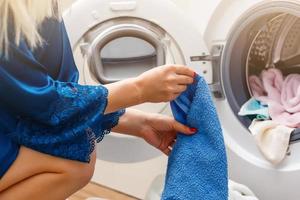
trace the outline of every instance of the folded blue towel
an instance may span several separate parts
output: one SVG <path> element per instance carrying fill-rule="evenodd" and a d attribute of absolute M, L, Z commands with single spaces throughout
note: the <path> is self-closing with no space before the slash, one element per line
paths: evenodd
<path fill-rule="evenodd" d="M 182 134 L 178 134 L 177 141 L 173 148 L 172 152 L 169 159 L 164 191 L 163 190 L 162 200 L 224 200 L 228 199 L 228 185 L 227 162 L 222 131 L 208 87 L 205 81 L 201 76 L 196 76 L 194 84 L 190 85 L 186 91 L 171 103 L 173 114 L 176 120 L 191 127 L 197 128 L 198 132 L 192 136 L 186 136 Z"/>

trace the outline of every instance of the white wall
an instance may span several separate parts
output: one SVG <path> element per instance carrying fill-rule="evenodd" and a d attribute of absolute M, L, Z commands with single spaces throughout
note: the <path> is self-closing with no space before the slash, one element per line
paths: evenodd
<path fill-rule="evenodd" d="M 63 10 L 64 10 L 70 6 L 75 0 L 60 0 L 60 2 L 62 6 Z"/>

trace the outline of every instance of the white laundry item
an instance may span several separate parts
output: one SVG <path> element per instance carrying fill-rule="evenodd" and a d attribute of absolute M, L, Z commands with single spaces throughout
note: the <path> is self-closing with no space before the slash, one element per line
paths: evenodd
<path fill-rule="evenodd" d="M 241 184 L 239 184 L 231 180 L 229 180 L 228 185 L 228 194 L 229 192 L 228 200 L 259 200 L 255 195 L 248 187 Z M 145 200 L 160 200 L 161 198 L 162 193 L 164 185 L 165 177 L 165 175 L 158 175 L 154 180 L 151 185 L 145 198 Z"/>
<path fill-rule="evenodd" d="M 228 200 L 258 200 L 258 199 L 252 191 L 247 187 L 241 184 L 239 184 L 231 180 L 229 180 L 229 185 L 228 183 L 229 191 L 229 196 Z"/>
<path fill-rule="evenodd" d="M 279 124 L 271 120 L 262 121 L 254 120 L 250 126 L 249 129 L 253 135 L 256 141 L 258 147 L 266 159 L 273 164 L 276 165 L 282 162 L 286 156 L 289 145 L 290 138 L 291 134 L 294 129 Z"/>

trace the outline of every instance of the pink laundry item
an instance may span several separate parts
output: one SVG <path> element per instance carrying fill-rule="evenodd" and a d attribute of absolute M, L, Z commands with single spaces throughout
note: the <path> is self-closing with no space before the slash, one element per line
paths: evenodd
<path fill-rule="evenodd" d="M 270 116 L 274 121 L 280 124 L 288 126 L 294 128 L 300 128 L 300 74 L 291 74 L 284 78 L 280 70 L 274 68 L 270 68 L 272 69 L 264 70 L 261 74 L 261 78 L 254 76 L 250 76 L 249 79 L 250 87 L 254 96 L 256 100 L 260 101 L 264 104 L 267 104 L 269 108 Z"/>
<path fill-rule="evenodd" d="M 282 91 L 281 100 L 284 107 L 287 111 L 291 113 L 295 113 L 300 111 L 300 74 L 292 74 L 288 76 L 287 76 L 283 84 L 284 91 L 283 89 Z"/>
<path fill-rule="evenodd" d="M 263 70 L 261 74 L 261 77 L 264 88 L 267 93 L 268 97 L 268 99 L 279 103 L 281 102 L 281 95 L 283 83 L 283 76 L 280 70 L 279 70 L 275 68 L 272 68 L 268 70 Z"/>
<path fill-rule="evenodd" d="M 253 95 L 256 99 L 257 101 L 259 97 L 265 97 L 267 94 L 262 83 L 261 79 L 258 77 L 254 75 L 253 75 L 249 77 L 249 81 L 250 87 L 252 91 Z"/>

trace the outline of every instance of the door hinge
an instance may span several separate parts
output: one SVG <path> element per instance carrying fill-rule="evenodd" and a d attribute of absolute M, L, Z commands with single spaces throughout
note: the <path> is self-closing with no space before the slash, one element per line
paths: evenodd
<path fill-rule="evenodd" d="M 212 83 L 210 84 L 209 85 L 211 91 L 213 95 L 216 99 L 225 99 L 225 95 L 222 84 L 221 79 L 221 61 L 224 45 L 222 44 L 217 44 L 213 45 L 211 50 L 210 55 L 206 55 L 205 53 L 201 53 L 203 54 L 199 56 L 194 56 L 190 57 L 191 61 L 194 62 L 200 61 L 201 62 L 211 62 L 212 64 Z"/>
<path fill-rule="evenodd" d="M 212 84 L 209 85 L 211 91 L 213 95 L 216 99 L 225 99 L 225 95 L 224 90 L 222 85 L 221 76 L 221 62 L 224 45 L 220 44 L 215 44 L 217 45 L 213 45 L 211 51 L 211 55 L 213 78 Z"/>

